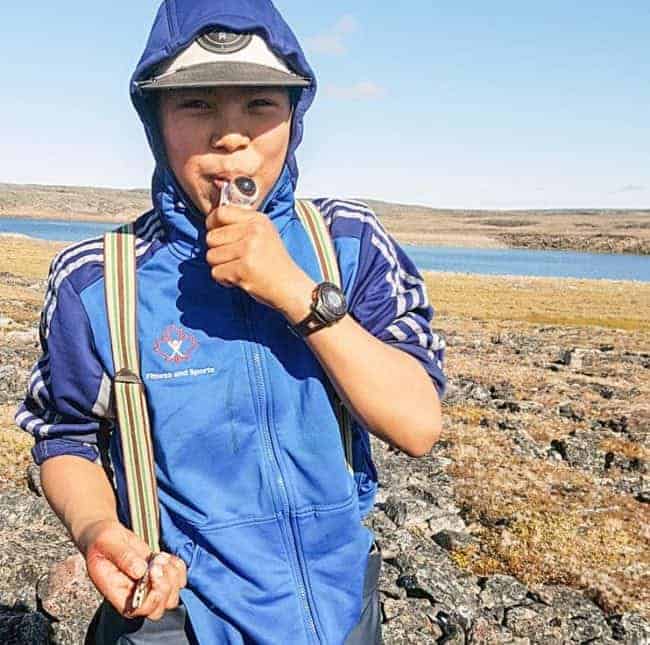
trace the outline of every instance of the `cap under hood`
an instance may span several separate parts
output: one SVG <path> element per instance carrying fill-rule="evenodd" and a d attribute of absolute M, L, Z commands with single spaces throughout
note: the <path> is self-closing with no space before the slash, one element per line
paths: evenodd
<path fill-rule="evenodd" d="M 295 156 L 295 152 L 302 139 L 304 115 L 313 101 L 316 91 L 316 79 L 294 34 L 270 0 L 165 0 L 159 8 L 143 54 L 131 79 L 130 87 L 131 99 L 144 125 L 148 140 L 156 161 L 156 171 L 154 175 L 154 187 L 163 175 L 168 175 L 179 195 L 185 195 L 167 166 L 162 139 L 150 95 L 138 87 L 137 82 L 148 78 L 155 69 L 165 60 L 174 57 L 204 33 L 220 29 L 226 31 L 255 34 L 265 39 L 271 50 L 285 62 L 290 69 L 300 76 L 310 79 L 311 84 L 303 89 L 294 110 L 290 140 L 283 174 L 288 173 L 294 190 L 299 175 Z"/>

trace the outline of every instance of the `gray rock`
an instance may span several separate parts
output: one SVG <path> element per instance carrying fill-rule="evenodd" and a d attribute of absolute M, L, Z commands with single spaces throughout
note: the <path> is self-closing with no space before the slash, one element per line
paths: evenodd
<path fill-rule="evenodd" d="M 522 603 L 526 600 L 528 592 L 527 588 L 513 577 L 502 575 L 495 575 L 486 579 L 483 584 L 483 588 L 480 595 L 482 606 L 486 608 L 508 608 Z"/>
<path fill-rule="evenodd" d="M 459 515 L 449 514 L 451 515 L 444 515 L 439 517 L 435 517 L 429 520 L 428 524 L 430 532 L 433 534 L 444 531 L 451 531 L 462 532 L 467 528 L 465 523 Z"/>
<path fill-rule="evenodd" d="M 0 365 L 0 404 L 12 404 L 18 401 L 25 393 L 27 382 L 27 371 L 11 364 Z"/>
<path fill-rule="evenodd" d="M 3 547 L 0 551 L 0 605 L 11 606 L 19 602 L 28 610 L 37 611 L 36 585 L 39 579 L 48 572 L 50 566 L 77 552 L 67 533 L 44 499 L 18 491 L 0 493 L 0 543 Z"/>
<path fill-rule="evenodd" d="M 92 619 L 93 609 L 99 605 L 101 598 L 88 576 L 84 559 L 82 555 L 78 553 L 69 557 L 65 560 L 52 566 L 46 575 L 39 580 L 37 587 L 38 596 L 44 610 L 51 616 L 59 620 L 70 620 L 81 613 L 83 620 L 86 624 Z"/>
<path fill-rule="evenodd" d="M 449 381 L 444 401 L 445 405 L 452 405 L 468 401 L 472 401 L 484 404 L 489 402 L 492 398 L 490 390 L 469 378 L 460 377 Z"/>
<path fill-rule="evenodd" d="M 650 645 L 650 622 L 639 615 L 635 613 L 623 613 L 625 614 L 612 616 L 608 621 L 612 629 L 612 633 L 615 640 L 626 645 Z"/>
<path fill-rule="evenodd" d="M 602 472 L 608 464 L 606 458 L 606 453 L 600 449 L 599 444 L 604 437 L 603 433 L 592 431 L 576 431 L 561 439 L 553 440 L 550 446 L 551 451 L 557 452 L 570 466 L 593 472 Z"/>
<path fill-rule="evenodd" d="M 402 501 L 397 500 L 394 496 L 389 497 L 384 506 L 384 511 L 386 514 L 393 522 L 396 526 L 400 527 L 405 524 L 407 516 L 407 505 Z"/>
<path fill-rule="evenodd" d="M 648 504 L 649 502 L 650 504 L 650 490 L 642 490 L 644 491 L 639 492 L 637 496 L 636 497 L 637 501 Z"/>
<path fill-rule="evenodd" d="M 0 607 L 0 642 L 4 645 L 48 645 L 50 641 L 50 623 L 42 613 L 27 611 L 20 608 L 8 608 Z"/>
<path fill-rule="evenodd" d="M 438 532 L 431 537 L 439 546 L 448 551 L 464 549 L 471 545 L 476 543 L 475 539 L 468 533 L 448 530 L 444 530 Z"/>
<path fill-rule="evenodd" d="M 568 403 L 563 403 L 558 408 L 558 414 L 562 417 L 574 421 L 583 421 L 583 416 L 576 412 L 572 404 Z"/>
<path fill-rule="evenodd" d="M 429 543 L 420 543 L 416 551 L 403 553 L 402 560 L 398 559 L 396 564 L 401 569 L 401 574 L 397 581 L 398 586 L 406 589 L 407 595 L 412 598 L 428 598 L 431 602 L 453 609 L 455 614 L 460 618 L 465 629 L 469 628 L 471 622 L 478 614 L 478 598 L 480 591 L 476 577 L 462 572 L 455 566 L 443 549 L 431 542 Z"/>
<path fill-rule="evenodd" d="M 484 617 L 481 617 L 474 622 L 469 633 L 467 641 L 469 645 L 500 645 L 504 644 L 517 645 L 530 645 L 531 641 L 527 638 L 517 638 L 508 630 L 499 624 Z"/>
<path fill-rule="evenodd" d="M 384 643 L 394 645 L 436 644 L 443 635 L 443 632 L 435 620 L 431 606 L 426 600 L 416 599 L 407 601 L 407 606 L 387 620 L 382 626 L 382 638 Z M 393 612 L 397 609 L 394 605 Z"/>
<path fill-rule="evenodd" d="M 405 589 L 396 584 L 400 574 L 400 570 L 389 562 L 383 561 L 378 582 L 378 589 L 380 593 L 388 599 L 399 600 L 405 600 L 407 597 L 407 593 Z"/>
<path fill-rule="evenodd" d="M 14 345 L 36 345 L 39 341 L 39 333 L 37 328 L 27 331 L 13 331 L 6 334 L 4 342 Z"/>
<path fill-rule="evenodd" d="M 40 468 L 37 464 L 33 463 L 28 466 L 27 471 L 27 476 L 28 486 L 31 491 L 40 497 L 43 497 L 43 491 L 41 483 Z"/>
<path fill-rule="evenodd" d="M 411 603 L 407 600 L 400 600 L 391 598 L 387 598 L 382 603 L 383 614 L 384 622 L 388 622 L 397 616 L 408 611 Z"/>
<path fill-rule="evenodd" d="M 601 352 L 588 348 L 574 348 L 569 350 L 563 350 L 560 354 L 557 362 L 562 365 L 569 367 L 573 370 L 578 371 L 592 370 L 596 368 L 601 358 Z"/>
<path fill-rule="evenodd" d="M 528 607 L 515 607 L 506 611 L 504 625 L 513 635 L 523 638 L 530 638 L 532 643 L 538 644 L 557 644 L 571 642 L 565 638 L 566 634 L 559 622 L 552 622 L 555 617 L 552 609 L 539 604 L 535 604 Z"/>
<path fill-rule="evenodd" d="M 12 327 L 16 325 L 15 321 L 9 317 L 2 315 L 0 315 L 0 329 L 7 329 Z"/>
<path fill-rule="evenodd" d="M 584 642 L 593 639 L 611 637 L 611 631 L 602 612 L 594 603 L 579 592 L 565 586 L 535 586 L 530 589 L 539 601 L 543 602 L 552 615 L 551 622 L 561 625 L 563 629 L 563 635 L 571 642 Z"/>

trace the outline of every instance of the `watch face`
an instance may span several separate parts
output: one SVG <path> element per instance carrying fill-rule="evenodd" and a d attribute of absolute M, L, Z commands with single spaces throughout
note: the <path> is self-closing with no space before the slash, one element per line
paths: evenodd
<path fill-rule="evenodd" d="M 322 312 L 328 319 L 335 320 L 342 317 L 347 311 L 347 305 L 345 297 L 343 293 L 335 284 L 325 283 L 321 286 L 320 293 L 320 303 L 322 306 Z"/>

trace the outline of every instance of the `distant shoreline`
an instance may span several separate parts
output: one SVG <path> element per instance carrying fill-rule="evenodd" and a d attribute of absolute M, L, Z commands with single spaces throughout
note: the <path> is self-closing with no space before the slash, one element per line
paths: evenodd
<path fill-rule="evenodd" d="M 88 222 L 116 224 L 126 223 L 132 219 L 128 217 L 114 217 L 96 216 L 88 214 L 73 214 L 54 212 L 36 212 L 28 214 L 21 212 L 0 212 L 0 219 L 9 218 L 36 220 L 60 220 L 74 222 Z"/>
<path fill-rule="evenodd" d="M 537 209 L 504 211 L 500 210 L 444 209 L 393 203 L 361 198 L 378 216 L 385 229 L 401 244 L 458 248 L 551 250 L 650 256 L 650 209 Z M 106 223 L 117 225 L 131 221 L 152 208 L 151 193 L 145 189 L 124 190 L 87 187 L 7 184 L 0 183 L 0 218 L 7 217 L 35 220 L 48 219 L 69 222 Z"/>
<path fill-rule="evenodd" d="M 650 283 L 642 280 L 633 280 L 602 278 L 584 278 L 553 276 L 536 276 L 528 275 L 524 276 L 508 274 L 479 274 L 450 271 L 436 271 L 423 269 L 421 273 L 426 282 L 430 283 L 431 288 L 435 291 L 434 284 L 442 284 L 449 280 L 460 282 L 468 281 L 476 284 L 480 283 L 488 285 L 501 282 L 520 287 L 537 284 L 549 287 L 587 287 L 596 283 L 614 286 L 633 285 L 643 289 L 650 288 Z M 15 237 L 18 254 L 27 258 L 32 253 L 46 264 L 55 253 L 66 247 L 67 243 L 59 241 L 41 239 L 21 234 L 7 233 L 0 233 L 0 272 L 2 268 L 2 254 L 7 255 L 8 243 L 10 238 Z M 7 265 L 6 269 L 14 268 Z"/>

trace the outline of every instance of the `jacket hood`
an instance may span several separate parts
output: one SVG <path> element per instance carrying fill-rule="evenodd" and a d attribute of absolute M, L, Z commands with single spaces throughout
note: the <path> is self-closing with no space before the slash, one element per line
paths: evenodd
<path fill-rule="evenodd" d="M 146 46 L 130 82 L 131 99 L 143 123 L 149 144 L 156 162 L 152 190 L 154 197 L 169 187 L 191 212 L 198 214 L 196 209 L 177 182 L 166 161 L 162 139 L 150 95 L 138 87 L 137 82 L 148 78 L 156 66 L 166 59 L 175 56 L 203 33 L 220 28 L 229 31 L 256 34 L 264 38 L 271 49 L 296 73 L 311 80 L 311 85 L 302 89 L 294 110 L 290 140 L 284 170 L 265 201 L 265 208 L 271 202 L 280 185 L 289 181 L 292 189 L 296 187 L 299 174 L 295 154 L 303 135 L 303 119 L 315 96 L 317 85 L 316 79 L 294 34 L 270 0 L 164 0 L 156 15 Z"/>

